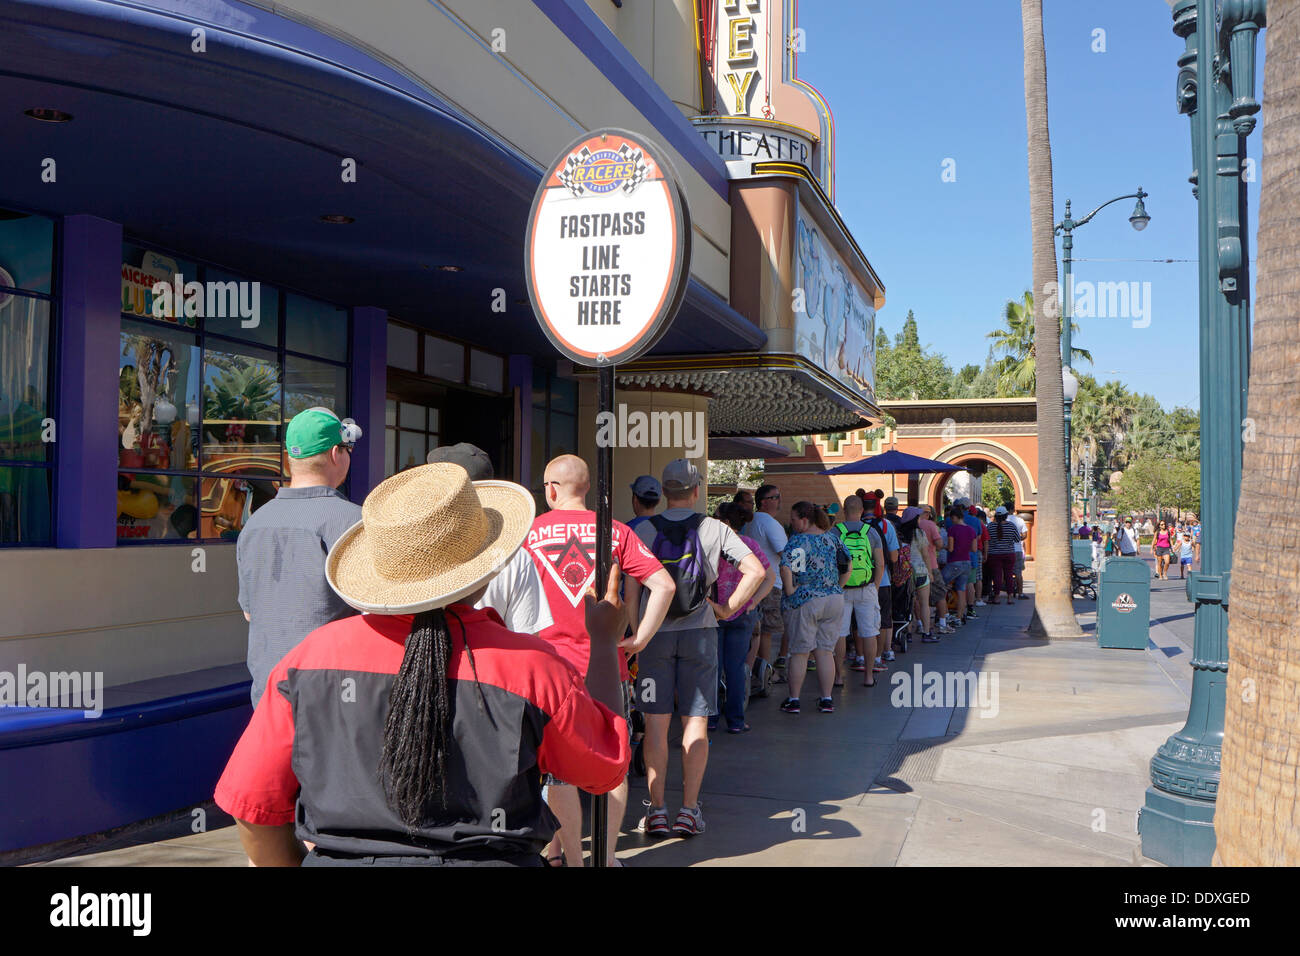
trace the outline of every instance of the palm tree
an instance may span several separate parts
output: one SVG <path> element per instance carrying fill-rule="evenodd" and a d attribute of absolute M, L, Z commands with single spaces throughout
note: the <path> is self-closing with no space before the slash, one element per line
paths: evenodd
<path fill-rule="evenodd" d="M 1007 397 L 1030 395 L 1035 391 L 1034 300 L 1032 291 L 1025 291 L 1022 302 L 1007 301 L 1003 317 L 1005 326 L 987 334 L 994 342 L 993 348 L 1003 356 L 996 364 L 999 375 L 999 390 Z M 1092 363 L 1092 356 L 1088 350 L 1072 347 L 1072 357 Z M 1071 322 L 1072 331 L 1078 331 L 1078 325 Z"/>
<path fill-rule="evenodd" d="M 1258 231 L 1257 301 L 1250 369 L 1249 414 L 1254 423 L 1254 440 L 1245 443 L 1232 568 L 1228 641 L 1229 660 L 1220 784 L 1215 815 L 1216 863 L 1232 866 L 1295 866 L 1300 863 L 1300 748 L 1295 741 L 1300 722 L 1300 629 L 1295 611 L 1300 592 L 1295 566 L 1300 544 L 1300 523 L 1290 502 L 1294 480 L 1294 450 L 1300 439 L 1293 371 L 1300 358 L 1300 342 L 1294 333 L 1300 313 L 1300 285 L 1296 284 L 1295 225 L 1300 216 L 1300 90 L 1293 76 L 1300 57 L 1300 0 L 1275 0 L 1269 5 L 1264 78 L 1263 170 Z"/>
<path fill-rule="evenodd" d="M 1077 637 L 1082 633 L 1074 616 L 1071 595 L 1071 562 L 1067 525 L 1067 478 L 1064 460 L 1064 400 L 1060 356 L 1058 348 L 1047 348 L 1037 357 L 1036 380 L 1039 474 L 1035 612 L 1030 632 L 1041 637 Z M 1032 276 L 1034 289 L 1044 291 L 1034 304 L 1034 340 L 1055 343 L 1060 337 L 1059 310 L 1046 308 L 1049 301 L 1055 307 L 1057 283 L 1051 148 L 1048 115 L 1046 58 L 1042 18 L 1042 0 L 1021 0 L 1032 246 Z"/>

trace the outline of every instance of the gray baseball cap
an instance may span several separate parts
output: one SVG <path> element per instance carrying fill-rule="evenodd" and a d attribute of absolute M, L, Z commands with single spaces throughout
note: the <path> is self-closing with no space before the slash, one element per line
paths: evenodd
<path fill-rule="evenodd" d="M 463 443 L 435 448 L 428 453 L 426 460 L 428 464 L 439 463 L 454 463 L 465 469 L 471 481 L 492 480 L 494 476 L 494 468 L 488 455 L 480 448 L 469 443 Z"/>
<path fill-rule="evenodd" d="M 691 490 L 700 484 L 701 476 L 697 468 L 688 459 L 681 458 L 672 460 L 665 468 L 662 475 L 663 479 L 662 486 L 667 492 L 682 492 Z"/>
<path fill-rule="evenodd" d="M 638 498 L 658 500 L 661 496 L 662 492 L 659 480 L 650 475 L 641 475 L 630 486 L 632 491 Z"/>

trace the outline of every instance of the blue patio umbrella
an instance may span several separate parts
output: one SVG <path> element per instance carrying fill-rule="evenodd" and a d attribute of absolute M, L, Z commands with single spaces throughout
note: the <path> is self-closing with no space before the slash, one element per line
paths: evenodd
<path fill-rule="evenodd" d="M 910 474 L 965 471 L 961 466 L 893 450 L 833 468 L 822 471 L 821 475 L 869 474 Z"/>

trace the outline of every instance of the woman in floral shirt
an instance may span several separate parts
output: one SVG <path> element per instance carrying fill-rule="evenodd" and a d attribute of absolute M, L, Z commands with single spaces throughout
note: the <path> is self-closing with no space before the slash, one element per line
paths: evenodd
<path fill-rule="evenodd" d="M 740 570 L 724 558 L 719 561 L 716 598 L 714 609 L 719 619 L 718 632 L 719 671 L 724 677 L 727 689 L 724 708 L 728 733 L 742 734 L 750 729 L 744 718 L 749 693 L 749 675 L 745 665 L 757 619 L 757 606 L 775 585 L 776 577 L 765 554 L 756 541 L 744 535 L 739 536 L 763 565 L 766 576 L 753 597 L 732 617 L 724 619 L 727 604 L 742 576 Z M 726 502 L 717 508 L 715 516 L 738 533 L 750 517 L 746 509 L 738 503 Z M 709 730 L 716 729 L 719 717 L 715 715 L 709 719 Z"/>
<path fill-rule="evenodd" d="M 780 567 L 784 595 L 782 609 L 786 614 L 790 656 L 786 671 L 791 695 L 780 707 L 786 713 L 799 714 L 799 693 L 805 677 L 809 652 L 815 656 L 820 687 L 819 710 L 825 714 L 833 711 L 832 689 L 835 673 L 833 654 L 839 635 L 843 601 L 843 585 L 851 572 L 851 564 L 847 551 L 839 540 L 821 532 L 816 523 L 816 506 L 804 500 L 792 507 L 792 534 L 781 556 Z"/>

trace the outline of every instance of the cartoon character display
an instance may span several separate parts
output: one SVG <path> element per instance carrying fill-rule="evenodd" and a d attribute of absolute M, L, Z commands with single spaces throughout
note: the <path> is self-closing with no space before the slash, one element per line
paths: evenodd
<path fill-rule="evenodd" d="M 801 212 L 796 221 L 796 285 L 803 290 L 804 310 L 794 314 L 794 350 L 818 364 L 843 382 L 870 395 L 873 391 L 874 373 L 874 311 L 861 288 L 835 251 L 828 247 L 817 229 Z"/>

